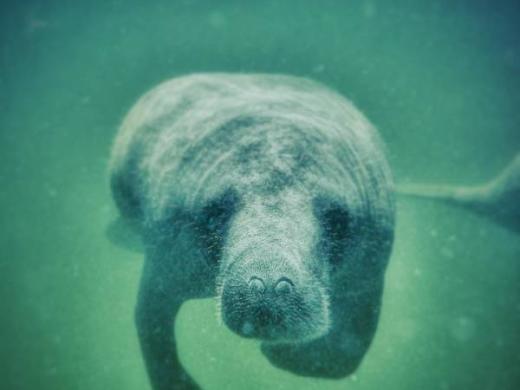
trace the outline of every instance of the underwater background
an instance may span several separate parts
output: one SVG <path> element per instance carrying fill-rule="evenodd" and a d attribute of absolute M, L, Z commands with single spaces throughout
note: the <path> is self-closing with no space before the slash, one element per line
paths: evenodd
<path fill-rule="evenodd" d="M 0 389 L 115 389 L 138 390 L 149 388 L 132 317 L 142 263 L 141 255 L 114 246 L 105 237 L 106 226 L 117 214 L 108 188 L 107 163 L 112 139 L 125 113 L 141 94 L 166 78 L 201 71 L 284 73 L 315 78 L 349 97 L 381 131 L 397 183 L 412 182 L 476 184 L 495 176 L 520 149 L 520 3 L 516 1 L 451 0 L 335 1 L 165 1 L 97 0 L 85 1 L 1 1 L 0 16 Z M 386 277 L 382 314 L 374 342 L 359 369 L 351 377 L 337 381 L 298 377 L 270 366 L 255 342 L 237 337 L 217 321 L 214 299 L 191 301 L 183 305 L 175 326 L 181 361 L 204 389 L 423 389 L 520 389 L 520 236 L 466 211 L 436 203 L 398 198 L 396 241 Z"/>

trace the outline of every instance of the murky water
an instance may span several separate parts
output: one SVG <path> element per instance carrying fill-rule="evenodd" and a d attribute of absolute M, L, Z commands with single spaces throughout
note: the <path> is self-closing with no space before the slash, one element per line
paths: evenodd
<path fill-rule="evenodd" d="M 2 2 L 0 13 L 0 353 L 0 389 L 148 389 L 148 384 L 134 330 L 133 309 L 142 262 L 140 256 L 114 247 L 104 236 L 105 227 L 116 214 L 107 186 L 106 167 L 111 141 L 126 110 L 146 90 L 168 77 L 199 71 L 245 71 L 286 73 L 316 78 L 352 99 L 378 127 L 387 145 L 397 182 L 477 183 L 496 174 L 520 148 L 520 9 L 516 1 L 290 1 L 93 1 L 80 2 L 50 1 Z M 467 212 L 438 204 L 399 199 L 395 249 L 388 269 L 382 316 L 373 345 L 356 374 L 340 382 L 303 378 L 273 368 L 259 351 L 257 343 L 238 338 L 217 322 L 213 300 L 191 301 L 183 307 L 175 327 L 182 361 L 204 389 L 515 389 L 520 387 L 520 236 Z"/>

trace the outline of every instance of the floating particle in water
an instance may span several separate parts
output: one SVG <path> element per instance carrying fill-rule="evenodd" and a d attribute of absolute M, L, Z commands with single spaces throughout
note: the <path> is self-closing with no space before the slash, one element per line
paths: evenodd
<path fill-rule="evenodd" d="M 312 68 L 312 72 L 315 73 L 320 73 L 324 72 L 325 68 L 325 65 L 323 64 L 317 64 Z"/>
<path fill-rule="evenodd" d="M 439 385 L 439 389 L 444 390 L 449 390 L 451 387 L 449 383 L 443 380 L 444 381 L 441 381 Z"/>
<path fill-rule="evenodd" d="M 471 317 L 462 316 L 457 318 L 452 322 L 450 331 L 453 338 L 457 341 L 462 342 L 466 342 L 473 338 L 476 333 L 477 327 L 475 322 Z"/>
<path fill-rule="evenodd" d="M 448 259 L 452 259 L 456 256 L 455 255 L 452 249 L 448 247 L 443 247 L 440 252 L 442 256 Z"/>
<path fill-rule="evenodd" d="M 82 105 L 86 105 L 90 104 L 92 99 L 91 100 L 91 96 L 83 96 L 80 101 L 80 102 Z"/>
<path fill-rule="evenodd" d="M 227 23 L 226 17 L 222 13 L 217 11 L 214 11 L 210 13 L 209 18 L 209 22 L 210 26 L 216 29 L 219 29 L 225 26 Z"/>
<path fill-rule="evenodd" d="M 45 20 L 32 17 L 27 18 L 26 26 L 26 30 L 27 34 L 32 34 L 40 30 L 46 29 L 49 25 L 49 23 Z"/>
<path fill-rule="evenodd" d="M 454 234 L 453 235 L 449 235 L 451 236 L 447 239 L 451 242 L 455 242 L 457 240 L 457 236 Z"/>
<path fill-rule="evenodd" d="M 45 189 L 47 194 L 50 198 L 54 198 L 57 197 L 58 193 L 58 191 L 52 184 L 48 183 L 45 184 Z"/>
<path fill-rule="evenodd" d="M 374 17 L 377 13 L 377 9 L 375 4 L 371 1 L 364 1 L 362 7 L 362 11 L 364 16 L 369 19 Z"/>

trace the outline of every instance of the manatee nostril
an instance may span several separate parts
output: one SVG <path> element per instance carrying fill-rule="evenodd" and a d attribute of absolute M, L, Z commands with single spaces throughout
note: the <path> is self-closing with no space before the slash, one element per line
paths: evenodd
<path fill-rule="evenodd" d="M 292 292 L 294 286 L 293 282 L 289 279 L 285 277 L 281 277 L 277 282 L 275 286 L 275 290 L 276 294 L 281 295 L 286 295 Z"/>
<path fill-rule="evenodd" d="M 265 285 L 261 278 L 255 277 L 251 277 L 248 283 L 250 290 L 254 293 L 258 294 L 262 294 L 265 290 Z"/>

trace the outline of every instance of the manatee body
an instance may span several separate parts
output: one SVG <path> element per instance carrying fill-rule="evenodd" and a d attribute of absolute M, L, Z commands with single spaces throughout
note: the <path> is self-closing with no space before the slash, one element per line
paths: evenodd
<path fill-rule="evenodd" d="M 512 231 L 520 234 L 520 152 L 513 159 L 496 177 L 481 185 L 469 186 L 430 185 L 414 184 L 403 185 L 398 188 L 399 193 L 406 196 L 442 201 L 446 203 L 461 207 L 483 216 Z"/>
<path fill-rule="evenodd" d="M 219 312 L 225 324 L 239 335 L 260 340 L 262 351 L 274 365 L 300 375 L 340 379 L 356 369 L 370 344 L 377 326 L 385 270 L 392 246 L 394 223 L 394 203 L 390 171 L 375 129 L 349 101 L 319 84 L 303 78 L 272 75 L 199 74 L 173 79 L 160 85 L 143 96 L 127 114 L 113 146 L 110 168 L 112 192 L 123 221 L 142 237 L 145 259 L 136 311 L 136 324 L 147 369 L 154 389 L 198 388 L 196 384 L 180 365 L 172 332 L 174 319 L 181 304 L 187 299 L 216 296 Z"/>

